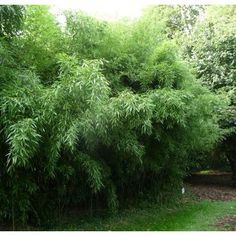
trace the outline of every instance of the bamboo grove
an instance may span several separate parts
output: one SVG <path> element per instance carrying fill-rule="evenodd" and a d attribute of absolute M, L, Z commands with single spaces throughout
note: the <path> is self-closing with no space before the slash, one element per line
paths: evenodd
<path fill-rule="evenodd" d="M 230 100 L 224 95 L 213 93 L 196 78 L 193 68 L 181 55 L 178 44 L 167 32 L 168 22 L 154 11 L 145 11 L 139 20 L 111 22 L 96 19 L 80 12 L 65 12 L 66 24 L 60 25 L 47 6 L 1 6 L 0 63 L 0 220 L 4 222 L 8 221 L 15 225 L 20 224 L 46 224 L 50 218 L 61 213 L 68 208 L 84 209 L 97 208 L 114 212 L 126 205 L 141 200 L 155 201 L 161 204 L 180 195 L 184 177 L 188 174 L 195 162 L 195 155 L 209 152 L 222 140 L 227 132 L 219 123 L 221 111 L 227 109 Z"/>

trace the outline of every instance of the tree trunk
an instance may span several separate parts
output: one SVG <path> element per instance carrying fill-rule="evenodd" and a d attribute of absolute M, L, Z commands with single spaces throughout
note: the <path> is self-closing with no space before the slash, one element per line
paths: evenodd
<path fill-rule="evenodd" d="M 232 175 L 232 184 L 235 188 L 236 186 L 236 156 L 235 158 L 231 157 L 227 159 L 229 159 L 230 167 L 231 165 Z"/>
<path fill-rule="evenodd" d="M 236 186 L 236 160 L 234 163 L 234 166 L 232 170 L 232 184 L 235 188 Z"/>
<path fill-rule="evenodd" d="M 236 133 L 234 133 L 228 137 L 227 138 L 224 142 L 223 146 L 222 147 L 225 153 L 231 167 L 232 175 L 232 184 L 235 188 L 236 186 L 236 145 L 235 147 L 236 139 Z"/>

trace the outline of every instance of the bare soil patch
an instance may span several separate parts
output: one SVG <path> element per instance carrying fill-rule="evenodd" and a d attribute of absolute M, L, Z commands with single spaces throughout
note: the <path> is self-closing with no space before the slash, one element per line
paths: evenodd
<path fill-rule="evenodd" d="M 199 185 L 193 184 L 186 184 L 186 191 L 191 193 L 195 196 L 200 199 L 205 199 L 215 201 L 229 201 L 235 199 L 236 199 L 236 189 L 235 187 L 216 185 L 203 185 L 197 184 Z"/>
<path fill-rule="evenodd" d="M 236 215 L 227 215 L 219 219 L 218 220 L 215 225 L 217 227 L 222 230 L 231 231 L 236 231 Z"/>

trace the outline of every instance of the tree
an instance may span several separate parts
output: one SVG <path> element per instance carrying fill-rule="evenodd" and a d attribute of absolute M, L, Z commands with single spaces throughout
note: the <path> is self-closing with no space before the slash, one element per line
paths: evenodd
<path fill-rule="evenodd" d="M 147 14 L 150 18 L 150 15 L 154 16 L 157 20 L 162 22 L 162 25 L 164 22 L 165 28 L 165 32 L 169 38 L 174 39 L 179 37 L 180 35 L 185 34 L 190 34 L 192 31 L 193 27 L 198 20 L 200 15 L 201 16 L 204 12 L 204 6 L 200 5 L 153 5 L 155 6 L 150 6 L 145 9 L 144 10 L 144 14 Z"/>
<path fill-rule="evenodd" d="M 188 43 L 186 43 L 185 52 L 188 52 L 190 58 L 195 66 L 197 73 L 197 78 L 205 85 L 217 94 L 224 94 L 230 101 L 230 106 L 224 110 L 219 110 L 222 116 L 220 121 L 221 127 L 227 130 L 227 134 L 224 140 L 221 144 L 221 152 L 227 156 L 233 173 L 232 178 L 233 184 L 236 185 L 236 163 L 234 141 L 235 143 L 236 108 L 235 104 L 236 69 L 236 65 L 234 60 L 235 56 L 236 37 L 234 35 L 235 25 L 234 27 L 235 11 L 235 6 L 229 6 L 227 7 L 208 7 L 206 19 L 198 24 L 197 24 L 193 34 L 188 40 Z"/>

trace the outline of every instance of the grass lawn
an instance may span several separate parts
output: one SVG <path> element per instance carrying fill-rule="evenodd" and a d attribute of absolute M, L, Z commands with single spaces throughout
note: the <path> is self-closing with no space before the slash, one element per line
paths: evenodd
<path fill-rule="evenodd" d="M 87 218 L 86 220 L 82 220 L 74 215 L 70 217 L 68 217 L 58 224 L 60 226 L 55 226 L 50 230 L 83 230 L 85 231 L 90 230 L 94 231 L 101 230 L 108 231 L 106 230 L 117 231 L 130 231 L 134 230 L 139 231 L 195 231 L 220 230 L 214 224 L 219 217 L 231 214 L 236 214 L 236 200 L 224 202 L 222 201 L 212 202 L 204 200 L 205 201 L 194 201 L 173 209 L 164 208 L 160 209 L 154 206 L 145 209 L 127 210 L 115 216 L 111 217 Z"/>

